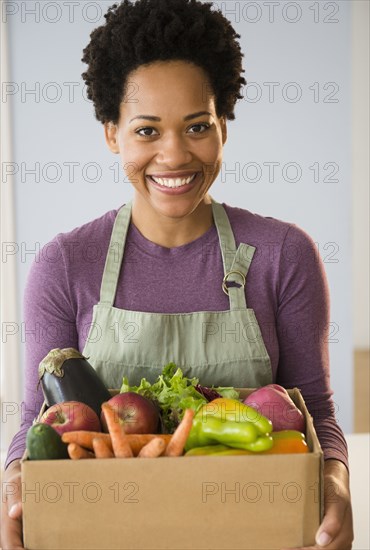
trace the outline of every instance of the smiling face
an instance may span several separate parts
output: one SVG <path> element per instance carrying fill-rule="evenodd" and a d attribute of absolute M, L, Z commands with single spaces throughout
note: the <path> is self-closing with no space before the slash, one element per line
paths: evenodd
<path fill-rule="evenodd" d="M 197 217 L 196 213 L 210 203 L 207 193 L 221 169 L 222 149 L 226 139 L 226 123 L 224 117 L 218 118 L 216 113 L 215 98 L 210 91 L 210 84 L 204 71 L 196 65 L 177 60 L 164 62 L 160 61 L 139 68 L 130 74 L 126 96 L 120 107 L 120 117 L 118 125 L 105 123 L 105 137 L 111 151 L 120 155 L 123 168 L 134 189 L 133 212 L 137 221 L 145 215 L 152 223 L 170 219 L 178 221 Z"/>

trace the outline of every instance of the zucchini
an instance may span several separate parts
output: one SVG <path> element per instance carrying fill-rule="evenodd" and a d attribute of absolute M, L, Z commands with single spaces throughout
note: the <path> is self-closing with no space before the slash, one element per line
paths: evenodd
<path fill-rule="evenodd" d="M 78 401 L 86 404 L 92 408 L 96 413 L 100 417 L 102 403 L 109 400 L 111 396 L 108 390 L 98 375 L 93 367 L 79 351 L 73 348 L 67 348 L 61 349 L 57 348 L 50 351 L 44 359 L 40 362 L 38 372 L 41 385 L 45 400 L 48 406 L 67 401 Z"/>
<path fill-rule="evenodd" d="M 26 438 L 26 446 L 28 453 L 29 460 L 43 460 L 62 459 L 69 458 L 67 447 L 69 446 L 64 443 L 56 430 L 47 424 L 39 423 L 34 423 L 28 430 Z"/>

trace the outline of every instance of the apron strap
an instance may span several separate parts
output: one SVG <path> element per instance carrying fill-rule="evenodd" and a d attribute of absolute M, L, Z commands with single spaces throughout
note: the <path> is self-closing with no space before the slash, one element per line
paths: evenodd
<path fill-rule="evenodd" d="M 223 206 L 211 197 L 213 215 L 219 238 L 222 256 L 224 271 L 224 275 L 230 271 L 233 262 L 235 258 L 236 248 L 235 241 L 229 220 Z"/>
<path fill-rule="evenodd" d="M 122 262 L 127 233 L 130 221 L 132 204 L 132 200 L 121 207 L 116 216 L 112 232 L 108 251 L 105 263 L 100 292 L 100 299 L 99 304 L 113 306 Z"/>
<path fill-rule="evenodd" d="M 214 218 L 219 237 L 221 249 L 224 271 L 224 278 L 222 284 L 222 288 L 225 293 L 229 295 L 230 308 L 231 310 L 247 308 L 244 286 L 247 275 L 255 251 L 255 247 L 241 242 L 236 250 L 234 235 L 227 215 L 223 206 L 211 197 L 213 213 Z M 242 286 L 227 286 L 228 281 L 239 283 Z"/>

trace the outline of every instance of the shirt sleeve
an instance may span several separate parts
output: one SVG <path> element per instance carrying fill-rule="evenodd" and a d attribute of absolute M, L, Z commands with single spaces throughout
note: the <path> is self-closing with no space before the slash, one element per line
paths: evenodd
<path fill-rule="evenodd" d="M 13 438 L 9 447 L 4 469 L 14 460 L 21 458 L 26 448 L 26 434 L 34 419 L 38 415 L 44 400 L 41 387 L 38 383 L 38 366 L 42 359 L 54 348 L 78 347 L 78 342 L 76 326 L 76 312 L 72 302 L 66 269 L 65 252 L 57 235 L 54 239 L 45 245 L 36 257 L 30 268 L 25 287 L 23 305 L 23 318 L 24 336 L 23 343 L 25 347 L 24 393 L 21 408 L 21 428 Z"/>
<path fill-rule="evenodd" d="M 314 426 L 324 454 L 324 459 L 337 459 L 344 463 L 348 470 L 348 447 L 342 430 L 335 417 L 335 409 L 330 381 L 329 348 L 330 318 L 330 302 L 329 289 L 323 262 L 311 237 L 305 231 L 292 224 L 287 231 L 281 252 L 278 295 L 279 299 L 277 311 L 277 331 L 279 343 L 279 359 L 277 375 L 277 383 L 287 388 L 296 387 L 300 389 L 308 410 L 313 418 Z"/>

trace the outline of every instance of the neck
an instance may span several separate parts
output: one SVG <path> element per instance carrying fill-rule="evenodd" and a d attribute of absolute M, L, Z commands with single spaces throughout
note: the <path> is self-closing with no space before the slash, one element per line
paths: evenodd
<path fill-rule="evenodd" d="M 154 243 L 167 248 L 178 247 L 193 241 L 203 235 L 213 224 L 212 206 L 210 197 L 207 195 L 194 211 L 187 215 L 179 217 L 170 217 L 163 214 L 154 209 L 149 203 L 140 199 L 135 196 L 133 200 L 131 216 L 131 221 L 144 237 Z"/>

